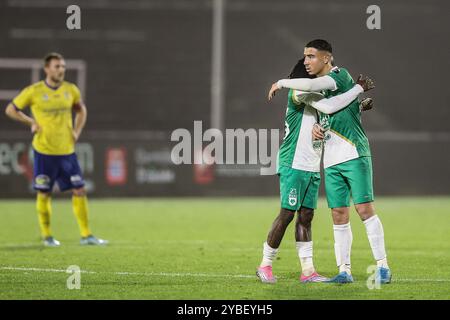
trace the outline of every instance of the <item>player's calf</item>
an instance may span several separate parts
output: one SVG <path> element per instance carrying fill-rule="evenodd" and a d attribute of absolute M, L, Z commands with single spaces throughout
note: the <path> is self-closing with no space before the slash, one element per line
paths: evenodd
<path fill-rule="evenodd" d="M 272 264 L 278 252 L 278 248 L 281 242 L 287 227 L 293 219 L 295 212 L 287 209 L 281 208 L 280 213 L 274 221 L 268 235 L 267 240 L 263 245 L 263 257 L 259 267 L 257 269 L 256 274 L 263 283 L 275 283 L 276 280 L 272 272 Z"/>

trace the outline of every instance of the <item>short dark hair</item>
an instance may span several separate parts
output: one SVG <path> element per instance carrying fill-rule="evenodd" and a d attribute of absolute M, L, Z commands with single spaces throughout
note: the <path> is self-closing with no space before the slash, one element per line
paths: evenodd
<path fill-rule="evenodd" d="M 292 70 L 289 76 L 288 77 L 289 79 L 302 78 L 314 78 L 317 76 L 308 74 L 308 73 L 304 64 L 304 58 L 300 60 L 299 60 Z"/>
<path fill-rule="evenodd" d="M 44 58 L 44 66 L 48 66 L 52 60 L 57 59 L 55 60 L 60 60 L 64 59 L 62 55 L 58 53 L 54 52 L 50 52 L 52 53 L 48 53 Z"/>
<path fill-rule="evenodd" d="M 314 48 L 318 50 L 326 51 L 330 53 L 332 53 L 332 47 L 330 43 L 325 40 L 321 39 L 316 39 L 307 43 L 305 47 Z"/>

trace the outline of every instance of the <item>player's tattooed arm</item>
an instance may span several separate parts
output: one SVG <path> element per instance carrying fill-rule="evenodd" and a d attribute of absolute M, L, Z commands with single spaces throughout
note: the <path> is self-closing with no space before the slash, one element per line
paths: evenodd
<path fill-rule="evenodd" d="M 368 97 L 363 99 L 360 102 L 360 111 L 368 111 L 372 109 L 374 105 L 373 100 L 373 99 Z"/>
<path fill-rule="evenodd" d="M 374 81 L 370 78 L 366 76 L 367 77 L 364 77 L 360 74 L 356 82 L 356 84 L 358 84 L 363 88 L 364 92 L 374 89 L 375 87 Z"/>
<path fill-rule="evenodd" d="M 38 132 L 41 131 L 41 127 L 39 125 L 34 119 L 30 117 L 20 110 L 15 107 L 11 102 L 7 107 L 5 111 L 5 114 L 10 118 L 14 120 L 22 123 L 30 127 L 31 131 L 33 134 Z"/>
<path fill-rule="evenodd" d="M 373 80 L 367 77 L 363 80 L 361 75 L 360 75 L 357 80 L 357 84 L 360 84 L 364 89 L 364 91 L 368 91 L 374 88 L 375 88 L 375 86 Z M 371 98 L 365 98 L 360 101 L 360 111 L 367 111 L 372 109 L 373 107 L 373 99 Z"/>

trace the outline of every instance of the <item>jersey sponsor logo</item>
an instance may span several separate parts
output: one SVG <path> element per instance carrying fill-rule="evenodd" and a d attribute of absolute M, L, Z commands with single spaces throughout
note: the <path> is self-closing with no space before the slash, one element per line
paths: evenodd
<path fill-rule="evenodd" d="M 291 206 L 293 206 L 297 204 L 297 190 L 295 188 L 291 188 L 288 198 L 288 201 Z"/>
<path fill-rule="evenodd" d="M 44 189 L 49 188 L 50 180 L 50 178 L 46 175 L 37 175 L 35 178 L 35 184 L 36 188 L 40 188 Z"/>

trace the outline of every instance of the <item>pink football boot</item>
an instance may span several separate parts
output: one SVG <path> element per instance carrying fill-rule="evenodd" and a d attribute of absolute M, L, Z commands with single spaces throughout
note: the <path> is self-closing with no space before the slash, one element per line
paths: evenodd
<path fill-rule="evenodd" d="M 322 276 L 316 272 L 315 272 L 308 276 L 301 274 L 300 278 L 300 282 L 305 283 L 320 282 L 324 282 L 328 280 L 328 278 Z"/>
<path fill-rule="evenodd" d="M 276 279 L 273 275 L 272 270 L 272 266 L 267 266 L 263 267 L 259 267 L 256 272 L 256 274 L 261 281 L 261 282 L 265 283 L 269 283 L 271 284 L 276 283 Z"/>

